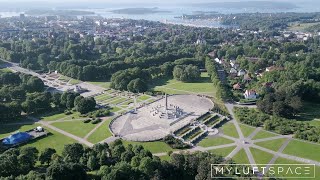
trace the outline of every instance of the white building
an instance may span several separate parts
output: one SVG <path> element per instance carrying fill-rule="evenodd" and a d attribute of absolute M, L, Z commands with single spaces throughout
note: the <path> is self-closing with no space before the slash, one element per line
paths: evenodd
<path fill-rule="evenodd" d="M 255 90 L 246 90 L 244 94 L 243 94 L 246 100 L 247 99 L 254 99 L 252 100 L 257 99 L 257 94 Z"/>

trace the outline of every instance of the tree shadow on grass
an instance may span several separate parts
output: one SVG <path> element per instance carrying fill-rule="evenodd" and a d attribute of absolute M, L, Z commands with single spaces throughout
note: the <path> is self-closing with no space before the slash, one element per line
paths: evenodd
<path fill-rule="evenodd" d="M 164 78 L 163 78 L 151 80 L 151 82 L 149 82 L 148 87 L 149 90 L 153 90 L 156 86 L 164 86 L 169 84 L 169 80 L 171 80 L 174 78 L 170 77 L 166 77 Z"/>
<path fill-rule="evenodd" d="M 34 122 L 30 121 L 31 122 L 26 122 L 22 124 L 5 124 L 1 125 L 0 132 L 0 134 L 5 134 L 12 133 L 10 134 L 17 132 L 22 126 L 29 125 L 34 125 L 36 126 Z M 28 130 L 32 129 L 31 127 L 30 129 L 26 129 Z"/>

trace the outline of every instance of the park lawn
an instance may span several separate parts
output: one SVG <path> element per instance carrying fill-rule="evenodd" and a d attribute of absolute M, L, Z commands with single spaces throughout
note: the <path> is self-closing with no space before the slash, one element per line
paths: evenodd
<path fill-rule="evenodd" d="M 1 72 L 5 73 L 6 72 L 12 72 L 12 70 L 8 68 L 1 68 L 0 71 Z"/>
<path fill-rule="evenodd" d="M 299 121 L 301 121 L 309 123 L 312 125 L 320 127 L 320 110 L 319 112 L 320 107 L 320 103 L 304 103 L 302 112 L 299 115 L 301 116 L 296 119 Z"/>
<path fill-rule="evenodd" d="M 121 110 L 121 108 L 117 107 L 112 107 L 110 110 L 110 112 L 114 112 L 113 113 L 117 112 Z"/>
<path fill-rule="evenodd" d="M 286 140 L 285 138 L 282 138 L 280 139 L 271 140 L 267 141 L 260 142 L 254 143 L 257 145 L 265 148 L 268 149 L 275 151 L 278 151 L 282 145 Z"/>
<path fill-rule="evenodd" d="M 143 101 L 147 100 L 151 98 L 149 95 L 142 95 L 138 97 L 137 100 L 139 101 Z"/>
<path fill-rule="evenodd" d="M 163 155 L 165 156 L 160 156 L 158 157 L 162 160 L 160 161 L 168 161 L 168 163 L 171 159 L 172 158 L 168 155 Z"/>
<path fill-rule="evenodd" d="M 106 88 L 106 89 L 110 88 L 110 86 L 111 82 L 107 81 L 88 81 L 88 83 L 98 86 L 103 87 L 101 88 Z"/>
<path fill-rule="evenodd" d="M 208 151 L 208 152 L 218 155 L 225 157 L 229 155 L 236 147 L 237 146 L 232 146 L 230 147 L 222 148 L 211 150 Z"/>
<path fill-rule="evenodd" d="M 300 164 L 304 164 L 306 163 L 302 163 L 297 161 L 292 160 L 279 157 L 279 159 L 278 157 L 274 164 L 298 164 L 296 165 Z M 315 176 L 315 178 L 309 178 L 315 180 L 320 178 L 320 168 L 319 166 L 315 166 L 315 171 L 314 173 L 313 168 L 310 169 L 312 169 L 310 173 L 310 174 L 314 174 Z M 285 172 L 281 174 L 279 174 L 281 175 L 277 177 L 290 177 L 290 180 L 301 180 L 301 178 L 292 178 L 297 176 L 289 175 L 291 174 L 287 175 L 286 176 Z M 293 168 L 298 166 L 292 166 Z"/>
<path fill-rule="evenodd" d="M 255 148 L 252 148 L 251 146 L 250 150 L 254 159 L 257 165 L 258 164 L 268 164 L 273 157 L 274 155 L 260 150 Z"/>
<path fill-rule="evenodd" d="M 76 136 L 80 137 L 84 137 L 97 125 L 95 124 L 87 123 L 83 123 L 80 119 L 80 122 L 79 120 L 77 121 L 72 121 L 58 122 L 52 123 L 52 125 L 62 130 L 70 133 Z"/>
<path fill-rule="evenodd" d="M 289 142 L 288 146 L 284 149 L 283 153 L 300 157 L 312 160 L 319 161 L 320 161 L 320 144 L 313 144 L 296 140 L 293 140 Z"/>
<path fill-rule="evenodd" d="M 235 138 L 239 138 L 239 135 L 234 124 L 232 123 L 227 123 L 225 124 L 221 127 L 223 131 L 224 134 L 228 136 L 234 137 Z"/>
<path fill-rule="evenodd" d="M 134 102 L 132 99 L 126 99 L 128 100 L 124 102 L 120 105 L 128 105 Z"/>
<path fill-rule="evenodd" d="M 137 142 L 127 141 L 123 141 L 123 143 L 126 147 L 128 144 L 137 145 L 141 145 L 146 149 L 150 151 L 152 153 L 160 153 L 172 151 L 175 149 L 172 149 L 169 145 L 164 142 L 159 141 L 149 142 Z"/>
<path fill-rule="evenodd" d="M 95 144 L 100 142 L 112 136 L 112 134 L 109 129 L 109 125 L 111 121 L 111 119 L 107 119 L 109 120 L 104 121 L 102 125 L 98 128 L 89 136 L 87 140 L 90 142 Z"/>
<path fill-rule="evenodd" d="M 246 125 L 242 124 L 239 124 L 241 130 L 244 136 L 244 137 L 248 137 L 256 128 Z"/>
<path fill-rule="evenodd" d="M 272 137 L 276 136 L 276 135 L 267 131 L 261 130 L 252 138 L 252 140 L 261 139 Z"/>
<path fill-rule="evenodd" d="M 68 82 L 71 78 L 63 75 L 61 76 L 60 76 L 58 80 L 65 82 Z"/>
<path fill-rule="evenodd" d="M 306 29 L 314 25 L 320 24 L 317 22 L 315 23 L 292 23 L 287 29 L 291 31 L 302 31 L 302 32 L 306 31 Z"/>
<path fill-rule="evenodd" d="M 18 132 L 22 132 L 33 129 L 38 126 L 40 125 L 35 124 L 32 122 L 29 123 L 23 124 L 24 125 L 20 124 L 5 125 L 1 125 L 0 132 L 0 139 L 4 138 L 14 133 L 20 131 Z"/>
<path fill-rule="evenodd" d="M 155 91 L 160 91 L 167 94 L 190 94 L 184 91 L 176 90 L 172 89 L 168 89 L 165 87 L 158 86 L 153 89 Z"/>
<path fill-rule="evenodd" d="M 51 134 L 46 137 L 37 140 L 29 143 L 23 146 L 34 147 L 36 147 L 40 152 L 44 150 L 46 148 L 50 147 L 55 149 L 60 156 L 65 145 L 70 144 L 77 142 L 77 141 L 64 135 L 57 132 L 49 128 L 45 127 L 45 130 L 49 131 Z"/>
<path fill-rule="evenodd" d="M 197 144 L 200 146 L 205 147 L 216 146 L 220 145 L 233 143 L 234 141 L 221 137 L 206 137 L 206 138 L 202 140 Z"/>
<path fill-rule="evenodd" d="M 124 102 L 128 99 L 124 98 L 119 98 L 121 99 L 118 99 L 114 101 L 108 102 L 111 104 L 118 104 L 122 102 Z"/>
<path fill-rule="evenodd" d="M 71 79 L 69 82 L 70 84 L 75 85 L 80 83 L 82 81 L 75 79 Z"/>
<path fill-rule="evenodd" d="M 97 96 L 96 95 L 95 100 L 100 101 L 102 101 L 112 97 L 111 95 L 107 94 L 102 94 Z"/>
<path fill-rule="evenodd" d="M 115 96 L 111 98 L 103 101 L 105 103 L 112 104 L 113 101 L 117 101 L 123 98 L 121 97 Z"/>
<path fill-rule="evenodd" d="M 238 164 L 250 164 L 249 160 L 246 153 L 244 149 L 242 148 L 232 159 Z"/>
<path fill-rule="evenodd" d="M 69 116 L 71 115 L 66 115 L 63 111 L 62 113 L 52 114 L 44 115 L 40 117 L 41 120 L 46 121 L 53 121 L 68 117 Z"/>

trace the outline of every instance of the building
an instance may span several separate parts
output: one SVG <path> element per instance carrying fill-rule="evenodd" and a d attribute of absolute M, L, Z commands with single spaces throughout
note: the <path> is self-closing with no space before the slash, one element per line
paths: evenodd
<path fill-rule="evenodd" d="M 214 61 L 219 64 L 222 64 L 224 62 L 218 58 L 215 58 Z"/>
<path fill-rule="evenodd" d="M 245 99 L 252 99 L 253 100 L 257 99 L 257 95 L 258 96 L 255 90 L 246 90 L 244 94 Z"/>
<path fill-rule="evenodd" d="M 242 88 L 241 89 L 241 84 L 239 83 L 237 83 L 233 85 L 233 89 L 236 90 L 241 90 Z"/>
<path fill-rule="evenodd" d="M 242 69 L 240 70 L 239 70 L 237 75 L 240 76 L 242 76 L 246 74 L 246 71 Z"/>

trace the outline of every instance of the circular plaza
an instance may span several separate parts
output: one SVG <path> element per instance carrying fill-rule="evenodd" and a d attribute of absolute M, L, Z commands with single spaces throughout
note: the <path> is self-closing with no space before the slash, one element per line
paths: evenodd
<path fill-rule="evenodd" d="M 150 104 L 142 106 L 132 111 L 120 116 L 112 121 L 110 128 L 114 135 L 118 136 L 126 140 L 133 141 L 153 141 L 158 140 L 163 138 L 167 135 L 183 127 L 207 112 L 212 109 L 214 105 L 212 101 L 208 98 L 203 96 L 193 95 L 177 95 L 167 96 L 165 95 L 159 100 Z"/>

